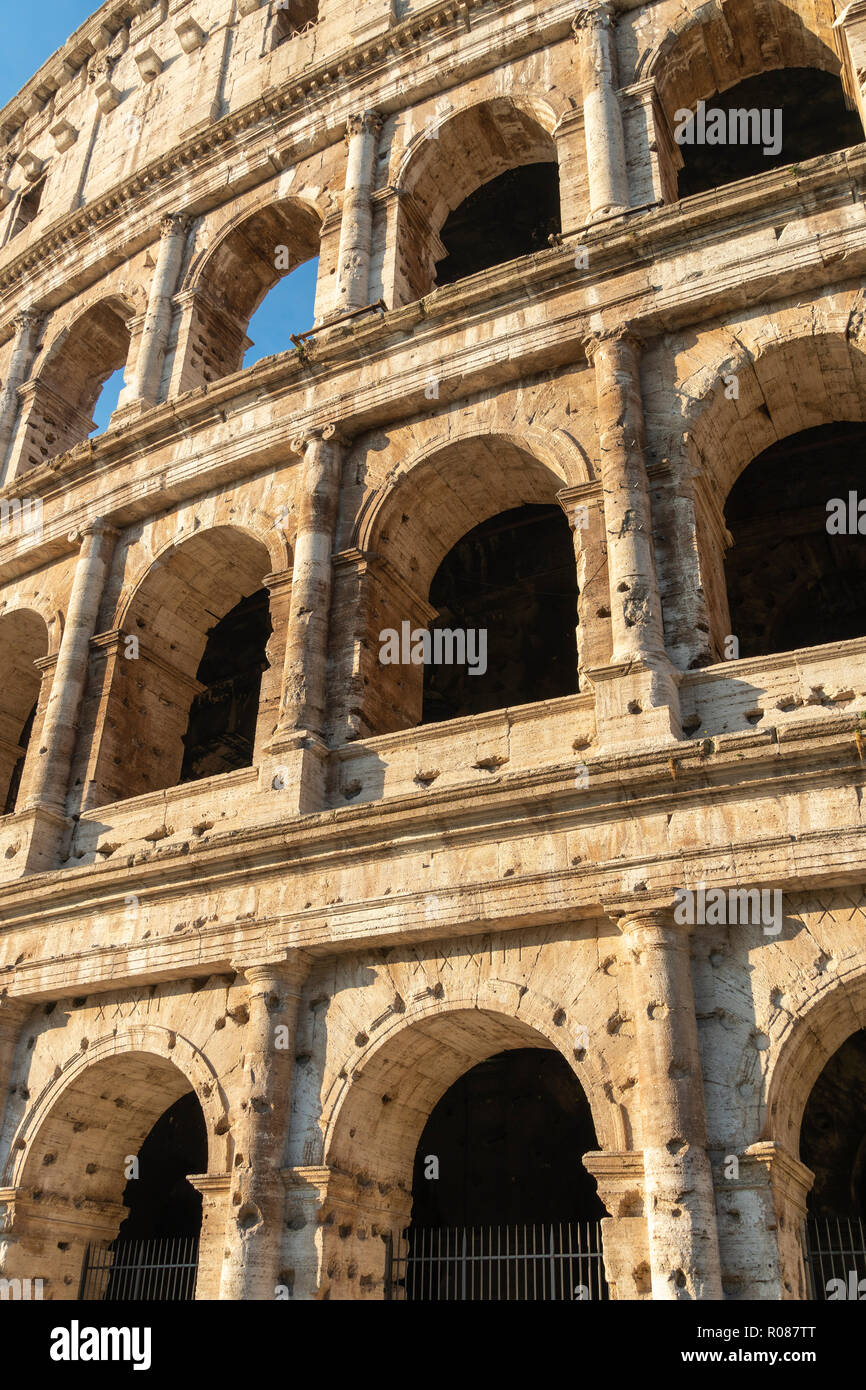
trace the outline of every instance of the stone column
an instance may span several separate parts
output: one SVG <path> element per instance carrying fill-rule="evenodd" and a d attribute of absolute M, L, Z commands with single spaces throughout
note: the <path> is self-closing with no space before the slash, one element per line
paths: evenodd
<path fill-rule="evenodd" d="M 284 735 L 301 731 L 320 737 L 324 727 L 328 626 L 333 577 L 333 559 L 339 490 L 344 451 L 343 441 L 332 424 L 309 432 L 304 438 L 293 442 L 292 448 L 303 456 L 298 494 L 298 526 L 294 552 L 292 587 L 278 734 Z"/>
<path fill-rule="evenodd" d="M 139 401 L 150 405 L 157 401 L 173 312 L 172 298 L 176 291 L 183 258 L 187 228 L 187 220 L 181 214 L 170 214 L 163 219 L 157 260 L 151 284 L 138 353 L 131 379 L 125 386 L 119 398 L 118 409 Z"/>
<path fill-rule="evenodd" d="M 0 396 L 0 475 L 5 479 L 4 467 L 18 416 L 19 405 L 18 391 L 28 377 L 35 355 L 35 347 L 44 316 L 27 309 L 14 317 L 13 324 L 15 333 L 10 361 Z"/>
<path fill-rule="evenodd" d="M 833 35 L 836 48 L 842 62 L 841 80 L 846 91 L 856 104 L 866 132 L 866 0 L 855 0 L 844 7 L 833 24 Z"/>
<path fill-rule="evenodd" d="M 642 661 L 665 656 L 661 610 L 655 560 L 649 492 L 644 455 L 644 427 L 637 339 L 628 331 L 619 329 L 590 336 L 585 342 L 587 356 L 594 368 L 597 398 L 601 480 L 603 488 L 612 607 L 611 618 L 614 644 L 613 661 Z"/>
<path fill-rule="evenodd" d="M 212 1301 L 219 1300 L 228 1205 L 232 1178 L 231 1173 L 207 1173 L 196 1175 L 187 1175 L 187 1180 L 202 1196 L 202 1221 L 199 1244 L 199 1254 L 195 1296 L 196 1301 Z"/>
<path fill-rule="evenodd" d="M 372 225 L 373 215 L 371 197 L 375 176 L 375 164 L 379 136 L 383 122 L 382 116 L 373 110 L 349 118 L 346 135 L 348 155 L 340 235 L 337 288 L 334 309 L 335 314 L 365 307 L 369 301 Z"/>
<path fill-rule="evenodd" d="M 604 1271 L 611 1300 L 649 1300 L 651 1296 L 648 1225 L 645 1212 L 645 1183 L 644 1160 L 641 1151 L 590 1151 L 583 1155 L 583 1165 L 596 1180 L 599 1196 L 610 1215 L 601 1221 Z"/>
<path fill-rule="evenodd" d="M 613 6 L 607 3 L 591 3 L 580 9 L 572 24 L 579 50 L 579 67 L 583 96 L 590 209 L 590 220 L 624 211 L 630 205 L 622 117 L 617 90 L 618 83 L 614 29 L 616 18 Z"/>
<path fill-rule="evenodd" d="M 688 928 L 674 924 L 671 908 L 624 914 L 618 921 L 632 953 L 632 982 L 640 1093 L 640 1117 L 644 1164 L 652 1294 L 654 1300 L 711 1300 L 723 1298 L 712 1172 L 708 1153 L 703 1085 L 690 963 Z"/>
<path fill-rule="evenodd" d="M 117 533 L 104 519 L 98 518 L 85 527 L 81 535 L 81 547 L 75 571 L 63 635 L 29 791 L 28 804 L 46 809 L 63 816 L 79 716 L 88 674 L 90 641 L 93 636 Z"/>
<path fill-rule="evenodd" d="M 288 1130 L 298 1008 L 311 958 L 298 950 L 288 961 L 239 967 L 250 984 L 249 1018 L 245 1028 L 242 1086 L 239 1112 L 233 1124 L 234 1164 L 220 1296 L 224 1300 L 272 1300 L 280 1283 L 285 1201 L 285 1189 L 281 1171 Z"/>
<path fill-rule="evenodd" d="M 29 1001 L 3 995 L 0 999 L 0 1127 L 2 1127 L 4 1114 L 11 1088 L 14 1057 L 20 1037 L 22 1027 L 29 1016 L 32 1006 Z"/>

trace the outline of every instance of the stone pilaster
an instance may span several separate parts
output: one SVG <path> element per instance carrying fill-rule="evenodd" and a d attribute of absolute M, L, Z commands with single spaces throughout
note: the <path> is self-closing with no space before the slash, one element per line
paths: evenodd
<path fill-rule="evenodd" d="M 37 1196 L 28 1188 L 0 1188 L 0 1276 L 10 1279 L 42 1281 L 42 1298 L 47 1301 L 69 1301 L 78 1299 L 87 1245 L 105 1250 L 116 1237 L 129 1210 L 120 1204 L 86 1199 L 76 1203 L 55 1194 L 45 1193 Z"/>
<path fill-rule="evenodd" d="M 278 780 L 287 804 L 298 812 L 321 809 L 324 803 L 326 690 L 329 620 L 333 582 L 333 554 L 344 443 L 333 425 L 312 430 L 292 443 L 294 450 L 302 456 L 301 477 L 298 493 L 298 519 L 279 718 L 268 750 L 275 763 L 264 768 L 266 777 Z"/>
<path fill-rule="evenodd" d="M 376 155 L 383 117 L 374 110 L 349 117 L 346 136 L 348 151 L 345 189 L 343 198 L 338 263 L 338 275 L 334 309 L 335 314 L 365 307 L 369 302 L 371 247 L 373 214 L 371 197 L 375 176 Z"/>
<path fill-rule="evenodd" d="M 22 1028 L 30 1013 L 32 1005 L 28 1001 L 2 994 L 0 998 L 0 1129 L 2 1127 L 5 1110 L 13 1080 L 13 1067 L 15 1054 L 20 1038 Z"/>
<path fill-rule="evenodd" d="M 674 924 L 672 910 L 660 909 L 622 915 L 617 922 L 632 953 L 632 992 L 640 1089 L 640 1113 L 652 1294 L 654 1300 L 710 1300 L 722 1298 L 720 1262 L 712 1171 L 707 1149 L 705 1107 L 687 928 Z"/>
<path fill-rule="evenodd" d="M 77 727 L 88 674 L 90 641 L 94 634 L 99 609 L 112 557 L 117 532 L 101 517 L 87 525 L 81 534 L 81 547 L 75 571 L 61 644 L 28 795 L 28 805 L 62 816 L 64 812 Z"/>
<path fill-rule="evenodd" d="M 648 1300 L 651 1296 L 649 1241 L 644 1195 L 645 1179 L 643 1154 L 635 1151 L 599 1151 L 583 1154 L 583 1165 L 596 1179 L 599 1195 L 610 1215 L 601 1222 L 605 1276 L 611 1299 L 616 1300 Z"/>
<path fill-rule="evenodd" d="M 18 391 L 29 375 L 35 355 L 35 348 L 43 320 L 43 315 L 27 310 L 16 315 L 13 321 L 14 339 L 9 365 L 0 395 L 0 478 L 6 482 L 5 464 L 18 417 L 19 407 Z"/>
<path fill-rule="evenodd" d="M 195 1295 L 196 1301 L 210 1301 L 219 1299 L 226 1228 L 232 1177 L 231 1173 L 207 1173 L 196 1175 L 188 1175 L 187 1180 L 202 1196 L 202 1223 L 200 1235 L 198 1268 Z"/>
<path fill-rule="evenodd" d="M 622 212 L 630 206 L 622 115 L 619 103 L 615 34 L 616 17 L 612 4 L 592 3 L 581 7 L 572 23 L 580 54 L 579 65 L 583 98 L 590 213 L 590 220 Z"/>
<path fill-rule="evenodd" d="M 613 647 L 610 682 L 601 671 L 597 683 L 600 725 L 625 736 L 681 737 L 677 677 L 665 649 L 661 606 L 652 531 L 652 518 L 644 449 L 645 435 L 637 338 L 626 327 L 593 334 L 585 340 L 586 353 L 594 368 L 598 408 L 599 457 L 604 503 Z"/>
<path fill-rule="evenodd" d="M 137 357 L 131 379 L 125 386 L 118 401 L 118 411 L 136 402 L 152 404 L 158 400 L 161 375 L 167 348 L 173 313 L 172 298 L 176 291 L 183 258 L 188 222 L 180 214 L 170 214 L 163 219 L 158 254 L 150 289 Z"/>
<path fill-rule="evenodd" d="M 286 1191 L 281 1175 L 282 1157 L 287 1140 L 299 1000 L 310 962 L 306 954 L 297 951 L 288 961 L 240 966 L 250 985 L 249 1018 L 245 1027 L 242 1090 L 233 1124 L 234 1162 L 231 1177 L 230 1209 L 225 1230 L 225 1250 L 219 1297 L 230 1300 L 272 1300 L 282 1280 L 280 1265 Z"/>

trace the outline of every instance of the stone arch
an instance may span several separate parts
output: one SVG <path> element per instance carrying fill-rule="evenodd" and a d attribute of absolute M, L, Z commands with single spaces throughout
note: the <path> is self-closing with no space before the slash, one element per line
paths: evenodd
<path fill-rule="evenodd" d="M 184 279 L 183 290 L 193 301 L 193 318 L 186 333 L 200 360 L 204 384 L 240 369 L 247 344 L 247 329 L 251 316 L 281 278 L 319 253 L 322 213 L 315 203 L 303 197 L 272 198 L 236 214 L 193 260 Z M 285 248 L 285 254 L 278 257 L 276 248 Z"/>
<path fill-rule="evenodd" d="M 157 1121 L 181 1097 L 193 1092 L 201 1109 L 207 1135 L 209 1173 L 223 1174 L 229 1166 L 229 1126 L 226 1102 L 217 1075 L 204 1055 L 189 1040 L 166 1028 L 145 1023 L 99 1038 L 67 1059 L 31 1105 L 14 1136 L 3 1179 L 12 1196 L 6 1201 L 4 1273 L 18 1277 L 37 1270 L 45 1282 L 48 1299 L 75 1298 L 87 1244 L 107 1247 L 117 1235 L 128 1209 L 121 1205 L 128 1176 L 127 1159 L 136 1155 Z"/>
<path fill-rule="evenodd" d="M 655 46 L 643 54 L 638 64 L 636 77 L 653 80 L 666 116 L 672 124 L 675 110 L 693 107 L 698 99 L 717 91 L 722 92 L 748 77 L 783 67 L 812 67 L 839 75 L 842 64 L 834 48 L 833 29 L 835 14 L 831 3 L 820 4 L 805 17 L 796 3 L 790 4 L 777 0 L 738 0 L 733 4 L 722 4 L 717 0 L 710 1 L 680 16 Z"/>
<path fill-rule="evenodd" d="M 785 1014 L 775 1034 L 771 1065 L 767 1078 L 761 1138 L 779 1144 L 794 1157 L 798 1157 L 801 1123 L 808 1098 L 827 1062 L 852 1034 L 866 1027 L 866 968 L 853 966 L 847 972 L 828 980 L 824 986 L 802 1003 L 795 1013 Z"/>
<path fill-rule="evenodd" d="M 579 1063 L 537 1018 L 521 1019 L 505 1011 L 498 1001 L 456 997 L 445 1003 L 436 1000 L 412 1007 L 344 1062 L 340 1075 L 327 1098 L 322 1119 L 323 1162 L 332 1169 L 409 1191 L 415 1150 L 430 1112 L 452 1084 L 469 1069 L 499 1052 L 532 1046 L 560 1052 L 574 1071 L 589 1104 L 601 1148 L 624 1147 L 624 1125 L 619 1110 L 604 1097 L 603 1080 L 588 1054 Z"/>
<path fill-rule="evenodd" d="M 103 651 L 104 669 L 93 685 L 109 708 L 94 757 L 94 772 L 87 774 L 87 804 L 93 806 L 253 763 L 259 739 L 269 733 L 279 696 L 280 658 L 264 631 L 278 628 L 264 593 L 280 543 L 276 536 L 263 537 L 234 525 L 216 525 L 166 544 L 120 596 L 113 620 L 113 643 Z M 189 768 L 191 718 L 212 685 L 209 674 L 199 672 L 213 636 L 249 599 L 261 610 L 262 641 L 250 657 L 258 664 L 259 677 L 250 666 L 242 699 L 243 728 L 233 726 L 234 710 L 228 706 L 226 736 L 207 763 L 207 772 Z M 133 658 L 126 657 L 128 638 L 136 638 Z M 251 708 L 256 730 L 246 727 Z M 130 727 L 128 710 L 135 710 L 135 722 Z M 224 693 L 230 702 L 235 698 L 228 688 Z"/>
<path fill-rule="evenodd" d="M 407 578 L 418 591 L 425 591 L 439 561 L 461 535 L 490 516 L 522 503 L 554 500 L 558 491 L 591 480 L 590 465 L 578 443 L 564 431 L 529 430 L 524 433 L 492 429 L 481 434 L 474 428 L 461 428 L 410 453 L 388 476 L 387 485 L 367 496 L 356 520 L 350 544 L 382 554 L 396 568 L 405 570 L 406 545 L 398 546 L 388 527 L 412 505 L 417 518 L 411 534 L 419 530 L 416 548 L 425 547 L 427 554 L 421 563 L 409 559 Z M 462 500 L 455 496 L 443 507 L 444 494 L 459 488 L 465 493 Z M 441 534 L 430 522 L 435 517 L 443 524 Z M 450 468 L 452 476 L 448 482 L 443 476 Z"/>
<path fill-rule="evenodd" d="M 790 163 L 841 148 L 862 139 L 858 119 L 849 112 L 856 94 L 847 91 L 833 27 L 835 16 L 832 4 L 822 3 L 805 14 L 798 5 L 778 0 L 736 0 L 731 4 L 713 0 L 681 16 L 655 47 L 644 53 L 638 64 L 637 77 L 652 80 L 659 99 L 658 108 L 663 131 L 659 140 L 662 183 L 676 198 L 751 176 L 773 165 Z M 695 111 L 698 101 L 731 92 L 731 109 L 784 108 L 784 131 L 778 130 L 779 150 L 771 140 L 770 157 L 763 148 L 738 139 L 728 151 L 677 144 L 673 135 L 679 124 L 678 112 Z"/>
<path fill-rule="evenodd" d="M 43 616 L 33 608 L 21 607 L 4 611 L 0 617 L 0 662 L 3 672 L 3 683 L 0 695 L 0 813 L 13 811 L 23 777 L 26 752 L 34 732 L 38 736 L 45 703 L 40 700 L 42 678 L 37 662 L 49 656 L 50 644 L 49 628 Z"/>
<path fill-rule="evenodd" d="M 707 600 L 711 649 L 717 661 L 723 657 L 725 636 L 732 631 L 724 560 L 733 540 L 726 523 L 725 509 L 733 487 L 748 466 L 771 447 L 808 430 L 841 423 L 866 421 L 866 353 L 858 335 L 859 299 L 837 311 L 816 329 L 801 321 L 792 322 L 780 331 L 762 319 L 739 329 L 719 351 L 710 365 L 701 367 L 677 386 L 682 400 L 686 448 L 693 471 L 699 478 L 695 501 L 699 581 Z M 736 397 L 728 390 L 732 380 L 737 382 Z"/>
<path fill-rule="evenodd" d="M 16 474 L 65 452 L 86 439 L 95 427 L 92 415 L 103 386 L 113 373 L 126 366 L 131 343 L 130 322 L 137 310 L 128 295 L 113 293 L 94 300 L 47 341 L 37 361 L 32 378 L 21 390 L 22 422 L 14 448 L 12 472 Z"/>
<path fill-rule="evenodd" d="M 479 190 L 508 173 L 532 165 L 557 164 L 557 146 L 553 134 L 557 116 L 548 101 L 527 96 L 495 96 L 448 111 L 431 129 L 434 139 L 425 130 L 414 137 L 404 153 L 396 179 L 400 205 L 397 233 L 399 280 L 394 293 L 394 306 L 422 297 L 436 285 L 436 266 L 448 253 L 440 237 L 447 218 Z"/>
<path fill-rule="evenodd" d="M 31 1105 L 14 1136 L 3 1177 L 5 1186 L 30 1186 L 51 1167 L 43 1162 L 45 1154 L 61 1148 L 66 1166 L 87 1146 L 86 1129 L 72 1131 L 77 1122 L 70 1118 L 76 1105 L 82 1105 L 91 1125 L 110 1137 L 113 1152 L 131 1152 L 123 1147 L 132 1133 L 144 1138 L 157 1118 L 180 1096 L 194 1090 L 204 1113 L 208 1134 L 208 1171 L 222 1172 L 228 1168 L 228 1106 L 219 1079 L 208 1059 L 192 1042 L 174 1031 L 157 1025 L 142 1024 L 99 1038 L 69 1057 Z M 89 1089 L 94 1078 L 141 1084 L 141 1094 L 131 1106 L 116 1106 L 112 1097 L 105 1104 L 105 1117 L 112 1122 L 107 1129 L 98 1123 Z M 103 1164 L 101 1181 L 123 1184 L 122 1164 Z M 156 1064 L 159 1085 L 146 1083 L 148 1069 Z M 137 1069 L 131 1074 L 128 1064 Z M 125 1121 L 115 1122 L 120 1114 Z"/>
<path fill-rule="evenodd" d="M 588 464 L 577 443 L 563 431 L 529 431 L 524 434 L 494 429 L 480 434 L 476 426 L 430 442 L 398 463 L 378 490 L 368 493 L 346 542 L 369 557 L 363 581 L 368 593 L 361 607 L 363 631 L 358 633 L 363 666 L 359 691 L 362 723 L 377 734 L 417 725 L 424 716 L 425 667 L 381 663 L 379 634 L 388 631 L 400 633 L 404 622 L 426 630 L 437 615 L 430 589 L 442 563 L 465 537 L 468 548 L 489 543 L 477 530 L 500 515 L 534 507 L 536 523 L 550 527 L 554 535 L 557 576 L 564 593 L 548 615 L 555 631 L 536 640 L 555 643 L 557 676 L 550 687 L 537 695 L 524 685 L 522 671 L 534 689 L 532 654 L 521 649 L 512 665 L 512 685 L 500 687 L 494 679 L 463 684 L 488 709 L 571 693 L 577 674 L 585 604 L 578 591 L 578 563 L 565 516 L 557 507 L 558 495 L 575 481 L 588 478 Z M 440 711 L 446 708 L 467 710 L 460 693 L 429 719 L 455 717 Z M 531 609 L 532 578 L 513 581 Z M 454 622 L 470 630 L 486 626 L 477 613 Z M 513 628 L 517 645 L 531 643 L 528 626 Z M 527 523 L 511 515 L 503 525 Z M 490 672 L 498 668 L 492 654 Z"/>

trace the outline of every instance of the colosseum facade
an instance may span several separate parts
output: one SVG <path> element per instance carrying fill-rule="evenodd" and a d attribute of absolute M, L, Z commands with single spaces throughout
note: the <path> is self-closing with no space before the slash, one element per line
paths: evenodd
<path fill-rule="evenodd" d="M 515 1298 L 824 1300 L 829 1276 L 866 1276 L 866 866 L 861 798 L 866 720 L 866 564 L 857 490 L 866 435 L 866 4 L 813 0 L 106 0 L 0 113 L 0 665 L 0 1048 L 0 1266 L 5 1280 L 41 1280 L 45 1300 L 136 1296 L 148 1239 L 173 1297 L 210 1300 Z M 245 368 L 250 319 L 283 276 L 317 263 L 314 311 L 279 351 Z M 104 382 L 122 367 L 125 384 L 106 428 L 92 422 Z"/>

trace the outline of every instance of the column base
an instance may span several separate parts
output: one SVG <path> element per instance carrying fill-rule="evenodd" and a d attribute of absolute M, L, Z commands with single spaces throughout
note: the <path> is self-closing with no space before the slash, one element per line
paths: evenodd
<path fill-rule="evenodd" d="M 58 868 L 63 861 L 72 827 L 67 817 L 44 807 L 33 807 L 3 818 L 0 822 L 0 882 L 12 880 L 27 874 L 49 871 Z"/>
<path fill-rule="evenodd" d="M 277 803 L 283 814 L 289 816 L 319 813 L 327 809 L 327 776 L 329 749 L 319 736 L 308 731 L 298 730 L 275 734 L 260 763 L 259 780 L 259 792 L 269 792 L 278 799 Z"/>
<path fill-rule="evenodd" d="M 650 664 L 642 659 L 616 661 L 608 665 L 583 672 L 595 694 L 599 747 L 614 747 L 619 750 L 640 741 L 678 741 L 683 739 L 679 695 L 680 675 L 668 660 L 664 658 Z"/>

